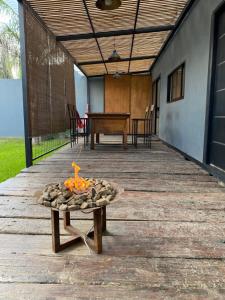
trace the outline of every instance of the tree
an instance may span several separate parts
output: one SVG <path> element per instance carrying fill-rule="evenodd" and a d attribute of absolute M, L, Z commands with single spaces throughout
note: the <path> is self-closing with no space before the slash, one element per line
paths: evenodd
<path fill-rule="evenodd" d="M 5 22 L 0 22 L 0 78 L 20 78 L 21 73 L 20 68 L 20 62 L 19 39 L 19 25 L 18 16 L 14 10 L 3 0 L 0 0 L 0 15 L 5 16 Z"/>

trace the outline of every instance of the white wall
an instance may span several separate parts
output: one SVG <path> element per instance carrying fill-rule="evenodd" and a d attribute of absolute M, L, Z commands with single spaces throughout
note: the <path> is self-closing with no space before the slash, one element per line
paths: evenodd
<path fill-rule="evenodd" d="M 89 78 L 89 86 L 90 104 L 90 111 L 93 112 L 104 112 L 104 77 L 96 77 L 92 78 Z"/>
<path fill-rule="evenodd" d="M 160 74 L 161 78 L 159 137 L 163 140 L 198 160 L 203 161 L 205 125 L 206 105 L 208 78 L 208 71 L 210 51 L 211 18 L 214 10 L 222 1 L 220 0 L 198 0 L 193 7 L 190 14 L 185 20 L 163 54 L 154 67 L 153 72 L 153 78 L 156 79 Z M 184 61 L 186 62 L 185 81 L 185 98 L 177 102 L 167 103 L 167 79 L 169 74 Z"/>
<path fill-rule="evenodd" d="M 87 79 L 85 75 L 80 72 L 76 67 L 74 72 L 75 84 L 75 88 L 76 102 L 77 110 L 79 113 L 80 117 L 84 117 L 85 114 L 88 110 L 87 106 L 88 102 L 87 85 Z"/>

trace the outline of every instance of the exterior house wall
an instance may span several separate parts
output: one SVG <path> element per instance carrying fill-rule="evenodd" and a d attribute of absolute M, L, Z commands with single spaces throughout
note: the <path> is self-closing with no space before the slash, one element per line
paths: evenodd
<path fill-rule="evenodd" d="M 89 78 L 89 86 L 90 104 L 90 112 L 104 112 L 104 77 L 96 77 L 94 78 Z"/>
<path fill-rule="evenodd" d="M 22 80 L 5 79 L 1 79 L 0 82 L 0 137 L 23 137 L 24 135 L 23 107 Z"/>
<path fill-rule="evenodd" d="M 191 9 L 190 13 L 186 18 L 181 26 L 155 65 L 152 72 L 154 80 L 161 75 L 160 105 L 159 137 L 163 140 L 189 155 L 199 161 L 203 162 L 206 110 L 208 79 L 208 74 L 210 51 L 211 25 L 213 12 L 222 1 L 220 0 L 198 0 Z M 184 61 L 186 65 L 185 76 L 185 95 L 183 100 L 171 103 L 167 103 L 167 80 L 170 73 Z"/>
<path fill-rule="evenodd" d="M 84 117 L 84 116 L 87 111 L 88 100 L 87 85 L 87 80 L 86 76 L 79 71 L 75 69 L 74 75 L 75 74 L 74 79 L 75 77 L 75 89 L 76 103 L 77 111 L 79 112 L 80 116 L 80 117 Z"/>

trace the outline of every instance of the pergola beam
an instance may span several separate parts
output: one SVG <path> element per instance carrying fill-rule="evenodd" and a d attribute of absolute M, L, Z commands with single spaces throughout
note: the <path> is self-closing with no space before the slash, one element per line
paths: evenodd
<path fill-rule="evenodd" d="M 154 59 L 158 57 L 156 55 L 152 55 L 150 56 L 143 56 L 128 58 L 123 58 L 118 62 L 138 61 L 143 60 L 145 60 Z M 87 61 L 81 62 L 80 61 L 79 66 L 90 65 L 100 64 L 104 63 L 100 60 L 96 60 L 98 61 Z M 107 60 L 106 59 L 105 63 L 114 63 L 114 62 Z"/>
<path fill-rule="evenodd" d="M 130 53 L 130 59 L 131 59 L 133 51 L 134 44 L 135 34 L 136 29 L 137 25 L 138 13 L 139 13 L 140 1 L 142 0 L 137 0 L 137 5 L 135 19 L 134 26 L 134 30 L 133 30 L 134 32 L 132 36 L 132 39 Z M 130 72 L 131 60 L 129 60 L 128 73 Z"/>
<path fill-rule="evenodd" d="M 148 74 L 151 72 L 148 70 L 145 70 L 141 71 L 135 71 L 127 73 L 124 73 L 120 74 L 121 76 L 126 75 L 137 75 L 141 74 L 146 75 L 144 74 Z M 92 75 L 88 76 L 88 78 L 103 77 L 106 75 L 114 75 L 112 74 L 103 74 L 99 75 Z"/>
<path fill-rule="evenodd" d="M 160 26 L 155 26 L 133 29 L 135 28 L 130 29 L 114 31 L 101 32 L 89 33 L 80 34 L 64 35 L 56 36 L 56 40 L 59 41 L 72 41 L 90 39 L 97 38 L 110 37 L 117 36 L 130 35 L 148 33 L 160 32 L 169 31 L 173 30 L 175 26 L 173 25 L 162 25 Z"/>

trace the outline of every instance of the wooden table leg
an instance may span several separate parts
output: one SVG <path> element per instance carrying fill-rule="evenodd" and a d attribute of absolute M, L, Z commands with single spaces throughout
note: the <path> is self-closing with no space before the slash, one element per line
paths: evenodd
<path fill-rule="evenodd" d="M 100 142 L 100 134 L 98 133 L 96 133 L 96 143 L 99 144 Z"/>
<path fill-rule="evenodd" d="M 127 132 L 124 132 L 123 137 L 123 141 L 124 149 L 127 149 Z"/>
<path fill-rule="evenodd" d="M 101 209 L 97 209 L 93 211 L 94 219 L 94 244 L 96 253 L 98 254 L 102 253 L 102 211 Z"/>
<path fill-rule="evenodd" d="M 106 230 L 106 206 L 103 206 L 102 209 L 102 232 L 105 232 Z"/>
<path fill-rule="evenodd" d="M 54 253 L 58 253 L 56 252 L 60 251 L 60 236 L 59 219 L 59 212 L 54 210 L 51 210 L 51 215 L 52 233 L 52 249 Z"/>
<path fill-rule="evenodd" d="M 94 139 L 94 133 L 95 132 L 91 131 L 91 148 L 93 151 L 95 147 L 94 142 L 95 144 Z"/>
<path fill-rule="evenodd" d="M 67 226 L 70 226 L 70 212 L 66 212 L 62 213 L 64 214 L 64 219 L 63 217 L 64 223 L 64 228 L 66 229 Z"/>

